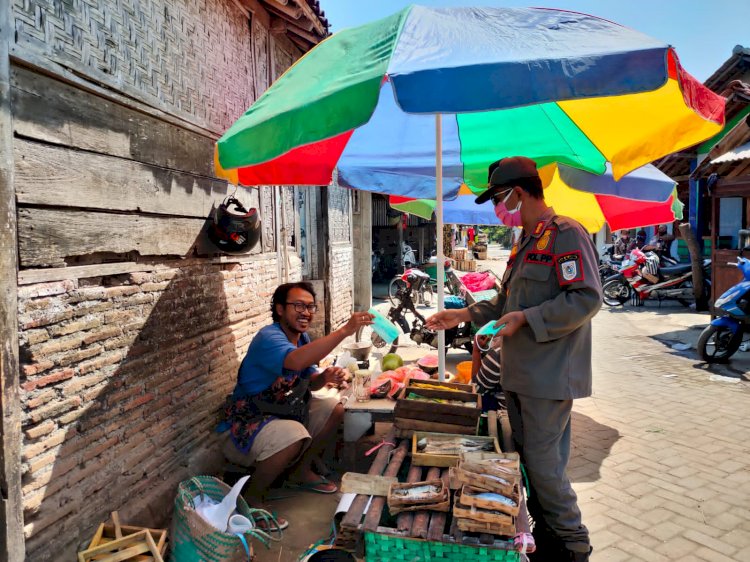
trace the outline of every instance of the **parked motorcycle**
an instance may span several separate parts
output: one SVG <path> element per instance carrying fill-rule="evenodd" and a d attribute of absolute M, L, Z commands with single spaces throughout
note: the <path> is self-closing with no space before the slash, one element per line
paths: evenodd
<path fill-rule="evenodd" d="M 621 306 L 635 294 L 640 299 L 654 298 L 658 300 L 669 299 L 675 299 L 682 304 L 687 306 L 694 301 L 692 270 L 691 264 L 681 264 L 665 267 L 659 265 L 659 257 L 650 252 L 644 254 L 640 249 L 634 249 L 620 267 L 618 274 L 607 279 L 603 284 L 602 289 L 605 303 L 611 306 Z M 708 294 L 710 286 L 710 268 L 711 260 L 705 259 L 703 263 L 704 279 L 704 292 Z M 653 273 L 658 275 L 658 282 L 652 283 L 642 275 L 642 269 L 650 267 L 654 269 Z"/>
<path fill-rule="evenodd" d="M 435 293 L 429 274 L 417 268 L 407 268 L 404 272 L 395 276 L 390 282 L 388 291 L 389 299 L 393 306 L 398 306 L 401 299 L 400 293 L 409 283 L 408 278 L 413 273 L 427 275 L 427 281 L 419 284 L 419 288 L 415 292 L 417 302 L 428 307 L 432 304 Z"/>
<path fill-rule="evenodd" d="M 411 271 L 416 270 L 429 275 L 423 270 L 430 265 L 434 265 L 433 260 L 416 268 L 408 268 L 402 273 L 396 275 L 390 282 L 388 291 L 389 299 L 394 306 L 398 306 L 398 291 L 407 285 L 406 279 Z M 437 291 L 437 279 L 429 276 L 429 282 L 421 284 L 417 296 L 417 302 L 422 304 L 428 307 L 432 305 Z M 446 275 L 444 287 L 450 295 L 460 295 L 460 286 L 457 286 L 451 275 L 448 275 L 452 268 L 452 260 L 446 259 L 444 263 L 444 268 Z"/>
<path fill-rule="evenodd" d="M 613 276 L 619 274 L 620 269 L 624 260 L 627 259 L 627 256 L 616 254 L 614 245 L 603 245 L 601 255 L 599 262 L 599 273 L 602 285 Z M 671 257 L 663 253 L 658 255 L 660 268 L 671 268 L 680 264 Z"/>
<path fill-rule="evenodd" d="M 714 303 L 714 313 L 718 316 L 702 331 L 697 344 L 697 348 L 700 358 L 709 363 L 715 363 L 726 362 L 739 348 L 742 342 L 744 333 L 750 330 L 750 260 L 742 257 L 742 252 L 736 263 L 730 262 L 729 265 L 736 265 L 742 273 L 744 279 L 723 293 Z"/>
<path fill-rule="evenodd" d="M 425 286 L 429 286 L 430 278 L 428 274 L 418 269 L 412 269 L 404 273 L 404 285 L 398 288 L 394 301 L 386 316 L 406 334 L 419 345 L 425 344 L 438 348 L 438 333 L 425 327 L 426 319 L 416 309 L 414 299 Z M 470 321 L 445 331 L 445 341 L 446 347 L 463 348 L 472 354 L 473 346 Z M 384 349 L 388 344 L 373 331 L 371 326 L 361 326 L 355 336 L 357 342 L 370 342 L 376 349 Z M 394 353 L 398 346 L 400 335 L 391 344 L 388 353 Z M 408 311 L 416 317 L 411 324 L 406 317 Z"/>
<path fill-rule="evenodd" d="M 617 275 L 623 260 L 623 256 L 614 253 L 615 245 L 604 245 L 600 256 L 599 265 L 599 273 L 602 284 L 608 279 L 614 275 Z"/>

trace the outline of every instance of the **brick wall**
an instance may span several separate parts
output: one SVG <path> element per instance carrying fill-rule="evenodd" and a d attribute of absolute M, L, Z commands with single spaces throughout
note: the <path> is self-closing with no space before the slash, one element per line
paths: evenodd
<path fill-rule="evenodd" d="M 352 248 L 349 243 L 333 245 L 330 251 L 329 261 L 330 265 L 329 292 L 331 296 L 330 303 L 330 324 L 332 329 L 336 329 L 349 319 L 353 308 L 353 257 Z"/>
<path fill-rule="evenodd" d="M 329 246 L 328 271 L 328 282 L 331 299 L 329 307 L 329 322 L 331 329 L 335 329 L 348 319 L 353 309 L 353 292 L 354 266 L 351 241 L 352 233 L 350 190 L 338 186 L 336 177 L 333 184 L 328 189 L 327 206 Z"/>
<path fill-rule="evenodd" d="M 38 245 L 20 246 L 19 256 L 23 266 L 19 278 L 20 398 L 23 413 L 22 478 L 27 559 L 41 562 L 74 559 L 76 549 L 90 539 L 96 527 L 116 508 L 124 522 L 150 526 L 164 525 L 170 519 L 177 482 L 194 475 L 217 472 L 223 462 L 213 430 L 223 400 L 233 387 L 239 362 L 257 329 L 270 322 L 269 297 L 281 280 L 276 231 L 281 214 L 273 187 L 242 196 L 260 209 L 264 230 L 256 255 L 223 264 L 202 249 L 204 220 L 212 205 L 226 196 L 226 189 L 217 188 L 210 167 L 213 136 L 203 131 L 183 129 L 175 121 L 135 110 L 122 99 L 133 99 L 221 134 L 299 53 L 285 38 L 271 37 L 255 18 L 250 27 L 245 13 L 231 0 L 193 0 L 124 2 L 112 0 L 53 3 L 40 0 L 13 0 L 16 32 L 15 56 L 53 72 L 70 68 L 79 82 L 48 88 L 28 70 L 17 71 L 14 102 L 17 160 L 19 214 L 53 211 L 59 218 L 45 223 L 70 226 L 70 213 L 79 213 L 82 224 L 110 225 L 116 217 L 130 241 L 154 240 L 153 232 L 141 224 L 147 220 L 192 222 L 180 235 L 192 249 L 179 260 L 154 244 L 134 244 L 135 252 L 115 253 L 104 244 L 108 236 L 95 229 L 103 245 L 98 251 L 81 247 L 81 228 L 55 229 L 55 240 L 66 242 L 62 263 L 72 266 L 105 262 L 107 268 L 143 263 L 143 271 L 85 278 L 65 273 L 66 267 L 44 271 L 60 281 L 34 283 L 23 279 Z M 333 252 L 329 294 L 337 295 L 333 314 L 340 319 L 351 298 L 346 260 L 352 261 L 350 242 L 342 241 Z M 25 145 L 37 147 L 34 169 L 51 170 L 59 184 L 30 201 L 30 186 L 48 185 L 48 179 L 27 174 Z M 83 89 L 73 93 L 85 81 L 115 91 L 115 105 Z M 288 280 L 301 279 L 301 261 L 293 252 L 288 262 Z M 101 109 L 106 102 L 109 118 L 97 121 L 87 108 Z M 338 194 L 336 212 L 347 220 L 344 195 Z M 37 224 L 21 220 L 20 232 L 34 232 Z M 121 175 L 93 174 L 116 166 L 123 167 Z M 72 156 L 87 156 L 89 164 L 69 165 Z M 72 111 L 69 100 L 86 101 L 79 113 Z M 71 197 L 59 198 L 61 184 L 73 189 Z M 210 180 L 196 189 L 185 177 Z M 165 174 L 179 178 L 172 182 L 163 180 Z M 101 203 L 100 193 L 113 193 Z"/>
<path fill-rule="evenodd" d="M 80 541 L 87 540 L 112 509 L 119 509 L 124 521 L 152 525 L 169 519 L 177 483 L 185 477 L 218 469 L 222 460 L 216 449 L 217 407 L 233 387 L 239 362 L 256 330 L 270 321 L 269 298 L 277 284 L 277 262 L 274 254 L 235 264 L 209 264 L 198 261 L 161 264 L 157 270 L 100 278 L 69 280 L 20 286 L 19 313 L 22 367 L 21 398 L 23 413 L 23 490 L 28 559 L 37 561 L 71 559 Z"/>

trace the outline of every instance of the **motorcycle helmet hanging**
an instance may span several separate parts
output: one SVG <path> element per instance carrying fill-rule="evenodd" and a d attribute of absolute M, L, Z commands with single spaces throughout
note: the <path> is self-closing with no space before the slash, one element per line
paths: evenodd
<path fill-rule="evenodd" d="M 226 199 L 214 210 L 212 223 L 208 230 L 208 237 L 217 248 L 226 254 L 246 254 L 259 242 L 261 230 L 261 222 L 257 209 L 252 208 L 248 211 L 233 195 Z"/>

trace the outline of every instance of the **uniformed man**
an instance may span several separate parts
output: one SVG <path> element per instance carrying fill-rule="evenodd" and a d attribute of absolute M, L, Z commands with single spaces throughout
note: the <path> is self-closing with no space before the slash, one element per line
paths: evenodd
<path fill-rule="evenodd" d="M 497 215 L 506 226 L 523 226 L 523 235 L 511 252 L 500 295 L 489 301 L 479 302 L 463 309 L 442 311 L 429 318 L 426 324 L 433 329 L 447 329 L 469 320 L 480 326 L 494 319 L 505 326 L 497 335 L 503 337 L 502 358 L 502 385 L 505 390 L 514 443 L 525 465 L 531 490 L 528 508 L 536 523 L 534 531 L 538 551 L 529 559 L 556 562 L 566 560 L 587 561 L 591 550 L 588 531 L 582 523 L 576 496 L 565 473 L 570 451 L 572 399 L 590 396 L 592 381 L 591 358 L 591 319 L 600 308 L 602 300 L 601 285 L 597 269 L 598 257 L 593 243 L 584 228 L 574 220 L 557 215 L 545 202 L 541 181 L 534 161 L 524 157 L 503 158 L 491 166 L 488 190 L 477 198 L 477 204 L 492 200 Z"/>

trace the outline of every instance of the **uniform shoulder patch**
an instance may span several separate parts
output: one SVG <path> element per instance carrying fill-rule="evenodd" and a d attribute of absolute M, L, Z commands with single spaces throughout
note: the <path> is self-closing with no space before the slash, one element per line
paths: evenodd
<path fill-rule="evenodd" d="M 548 227 L 534 244 L 534 251 L 539 252 L 552 253 L 554 245 L 554 241 L 558 230 L 554 227 Z"/>
<path fill-rule="evenodd" d="M 537 236 L 541 234 L 543 230 L 546 223 L 545 221 L 539 221 L 536 225 L 533 232 L 533 236 Z"/>
<path fill-rule="evenodd" d="M 556 270 L 558 281 L 561 286 L 568 285 L 580 281 L 584 281 L 584 275 L 582 259 L 582 254 L 580 250 L 578 250 L 555 255 Z"/>

